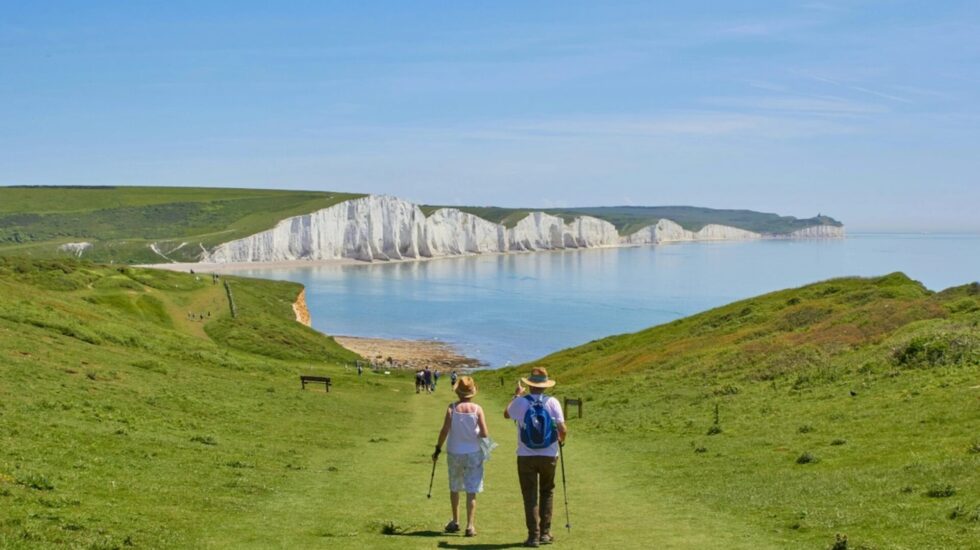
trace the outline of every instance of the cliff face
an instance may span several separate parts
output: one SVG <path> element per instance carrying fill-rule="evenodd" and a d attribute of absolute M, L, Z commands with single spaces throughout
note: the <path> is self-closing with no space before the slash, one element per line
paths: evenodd
<path fill-rule="evenodd" d="M 237 262 L 262 262 L 296 260 L 355 259 L 363 261 L 425 258 L 472 254 L 601 247 L 685 241 L 758 239 L 770 236 L 721 225 L 707 225 L 697 232 L 688 231 L 673 221 L 665 219 L 622 238 L 611 223 L 589 216 L 581 216 L 567 222 L 561 218 L 541 212 L 530 213 L 511 229 L 453 208 L 442 208 L 426 217 L 417 205 L 391 196 L 368 196 L 348 201 L 310 214 L 285 219 L 272 229 L 220 245 L 202 257 L 203 261 L 220 263 Z M 817 225 L 780 238 L 823 238 L 843 236 L 843 228 Z"/>
<path fill-rule="evenodd" d="M 771 236 L 774 238 L 804 239 L 845 238 L 845 231 L 844 226 L 822 225 L 804 228 L 790 233 L 786 235 L 779 235 Z"/>
<path fill-rule="evenodd" d="M 742 240 L 764 238 L 761 234 L 724 225 L 710 224 L 695 232 L 683 229 L 680 225 L 670 220 L 662 219 L 656 224 L 645 227 L 630 235 L 623 237 L 624 241 L 629 244 L 655 244 L 667 242 L 699 241 L 706 240 Z"/>

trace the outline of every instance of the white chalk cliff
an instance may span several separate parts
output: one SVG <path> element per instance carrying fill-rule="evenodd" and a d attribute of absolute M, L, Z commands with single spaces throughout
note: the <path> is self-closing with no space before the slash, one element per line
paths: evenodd
<path fill-rule="evenodd" d="M 394 197 L 372 195 L 348 201 L 308 214 L 285 219 L 269 230 L 222 244 L 202 256 L 202 261 L 220 263 L 301 260 L 353 259 L 366 261 L 428 258 L 472 254 L 619 246 L 682 241 L 759 239 L 772 236 L 721 225 L 707 225 L 697 232 L 687 231 L 676 223 L 665 219 L 625 237 L 620 236 L 612 223 L 593 217 L 581 216 L 570 221 L 542 212 L 531 212 L 511 229 L 454 208 L 440 208 L 427 217 L 417 205 Z M 790 238 L 823 238 L 843 236 L 843 228 L 831 226 L 816 226 L 784 236 Z"/>

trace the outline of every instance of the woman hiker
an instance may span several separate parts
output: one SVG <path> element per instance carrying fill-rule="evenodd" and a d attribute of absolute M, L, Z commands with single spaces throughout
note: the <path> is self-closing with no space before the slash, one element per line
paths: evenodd
<path fill-rule="evenodd" d="M 489 437 L 483 409 L 470 400 L 478 393 L 474 380 L 468 376 L 459 377 L 454 389 L 460 401 L 448 406 L 432 459 L 435 463 L 447 439 L 448 468 L 452 514 L 452 520 L 444 527 L 447 533 L 459 532 L 459 492 L 466 492 L 466 503 L 467 523 L 464 536 L 471 537 L 476 535 L 475 520 L 476 494 L 483 491 L 484 453 L 481 447 L 481 439 Z"/>

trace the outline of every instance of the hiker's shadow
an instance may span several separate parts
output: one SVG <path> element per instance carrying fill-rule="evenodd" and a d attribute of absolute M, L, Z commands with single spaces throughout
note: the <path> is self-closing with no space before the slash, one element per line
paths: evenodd
<path fill-rule="evenodd" d="M 475 542 L 476 543 L 466 544 L 458 542 L 440 541 L 437 546 L 438 548 L 453 549 L 480 550 L 494 550 L 523 547 L 523 543 L 513 543 L 491 544 Z M 446 533 L 440 531 L 426 530 L 413 531 L 400 533 L 399 536 L 418 537 L 437 537 L 446 536 Z"/>
<path fill-rule="evenodd" d="M 483 550 L 491 550 L 524 547 L 522 543 L 483 544 L 479 543 L 471 544 L 463 544 L 452 542 L 440 541 L 437 548 L 454 549 Z"/>

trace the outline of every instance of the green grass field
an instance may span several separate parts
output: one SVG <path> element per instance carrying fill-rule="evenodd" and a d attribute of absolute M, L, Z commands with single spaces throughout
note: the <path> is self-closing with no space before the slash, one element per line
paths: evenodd
<path fill-rule="evenodd" d="M 167 260 L 149 248 L 153 243 L 163 255 L 176 261 L 197 261 L 202 249 L 272 228 L 279 221 L 288 217 L 309 213 L 362 195 L 346 193 L 240 189 L 150 187 L 0 187 L 0 254 L 49 258 L 66 256 L 57 246 L 70 242 L 90 242 L 94 246 L 85 252 L 85 258 L 95 261 L 123 263 L 161 263 Z"/>
<path fill-rule="evenodd" d="M 760 542 L 782 539 L 784 547 L 827 548 L 838 533 L 847 535 L 851 548 L 976 548 L 980 537 L 980 287 L 976 283 L 934 294 L 899 273 L 875 279 L 838 279 L 747 300 L 634 334 L 607 338 L 536 361 L 560 381 L 559 395 L 584 399 L 585 417 L 578 423 L 577 436 L 600 448 L 621 450 L 612 461 L 655 501 L 701 504 L 707 517 L 728 513 Z M 503 397 L 524 367 L 485 374 L 482 381 L 506 380 L 506 388 L 494 392 Z"/>
<path fill-rule="evenodd" d="M 449 518 L 444 461 L 439 463 L 433 500 L 426 500 L 431 452 L 450 393 L 444 383 L 434 396 L 415 395 L 409 375 L 366 372 L 360 377 L 344 366 L 355 358 L 325 336 L 294 322 L 291 304 L 301 287 L 288 283 L 194 275 L 66 261 L 0 260 L 0 548 L 74 547 L 83 548 L 510 548 L 523 540 L 523 520 L 513 455 L 516 435 L 500 414 L 521 368 L 480 374 L 481 395 L 499 449 L 487 468 L 486 491 L 479 499 L 477 538 L 467 539 L 438 532 Z M 569 548 L 831 548 L 836 534 L 847 534 L 851 548 L 971 548 L 980 535 L 980 468 L 978 330 L 980 299 L 976 284 L 934 295 L 900 274 L 882 278 L 837 280 L 748 300 L 633 335 L 605 339 L 540 360 L 559 381 L 556 396 L 586 398 L 583 419 L 572 417 L 566 459 L 572 531 L 558 530 L 558 545 Z M 331 393 L 298 386 L 300 373 L 326 374 L 335 380 Z M 239 315 L 232 319 L 223 282 L 229 282 Z M 556 525 L 565 524 L 559 492 Z"/>

